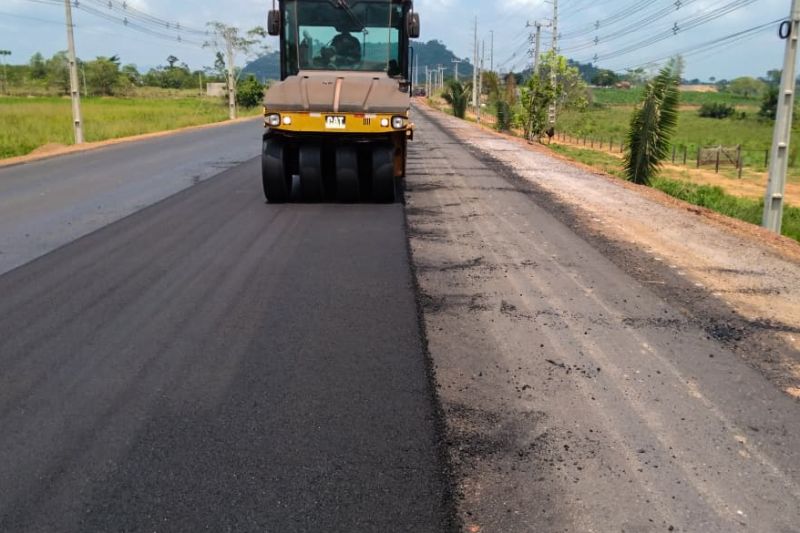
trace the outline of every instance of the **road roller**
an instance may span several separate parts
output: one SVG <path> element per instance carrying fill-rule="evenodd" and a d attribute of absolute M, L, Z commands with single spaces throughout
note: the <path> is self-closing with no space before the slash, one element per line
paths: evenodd
<path fill-rule="evenodd" d="M 262 149 L 262 178 L 265 197 L 269 203 L 300 202 L 394 202 L 401 178 L 405 175 L 408 142 L 413 139 L 413 125 L 409 117 L 413 56 L 408 40 L 419 37 L 420 21 L 411 0 L 276 0 L 268 14 L 268 34 L 280 37 L 281 80 L 266 90 L 264 101 L 265 128 Z"/>

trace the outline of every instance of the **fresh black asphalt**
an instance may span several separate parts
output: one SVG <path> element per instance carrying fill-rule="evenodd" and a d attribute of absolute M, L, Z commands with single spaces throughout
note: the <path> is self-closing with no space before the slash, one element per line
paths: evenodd
<path fill-rule="evenodd" d="M 0 276 L 0 531 L 415 531 L 443 531 L 450 527 L 448 484 L 440 449 L 436 408 L 420 331 L 401 205 L 265 205 L 260 189 L 258 160 L 251 160 Z"/>

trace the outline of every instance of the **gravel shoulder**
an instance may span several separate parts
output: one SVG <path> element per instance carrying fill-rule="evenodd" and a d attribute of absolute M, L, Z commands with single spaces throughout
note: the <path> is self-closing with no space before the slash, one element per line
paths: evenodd
<path fill-rule="evenodd" d="M 755 245 L 750 238 L 669 203 L 657 201 L 613 181 L 432 110 L 416 108 L 418 134 L 410 156 L 406 198 L 409 235 L 428 344 L 447 427 L 449 453 L 459 492 L 459 516 L 467 532 L 512 531 L 797 531 L 800 512 L 800 411 L 791 394 L 793 349 L 797 264 L 769 245 Z M 774 307 L 758 311 L 775 273 L 784 280 L 777 295 L 789 318 Z"/>

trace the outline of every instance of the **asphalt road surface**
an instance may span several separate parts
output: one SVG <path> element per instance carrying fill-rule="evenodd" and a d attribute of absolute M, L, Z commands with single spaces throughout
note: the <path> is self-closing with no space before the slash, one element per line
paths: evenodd
<path fill-rule="evenodd" d="M 471 533 L 534 531 L 719 531 L 792 532 L 800 529 L 800 415 L 794 402 L 743 359 L 697 308 L 678 306 L 677 293 L 710 303 L 691 283 L 630 245 L 603 240 L 602 231 L 464 140 L 459 129 L 473 127 L 427 112 L 416 115 L 418 130 L 409 161 L 407 207 L 396 205 L 265 205 L 260 191 L 257 123 L 230 126 L 212 135 L 193 133 L 0 170 L 0 405 L 0 531 L 449 531 L 460 525 Z M 546 158 L 537 162 L 538 180 L 565 171 Z M 496 144 L 497 151 L 523 149 Z"/>
<path fill-rule="evenodd" d="M 432 386 L 421 339 L 401 205 L 265 205 L 260 187 L 260 161 L 253 159 L 78 239 L 0 277 L 0 531 L 447 531 L 451 517 Z M 81 198 L 93 198 L 95 185 L 114 203 L 158 180 L 155 175 L 173 177 L 174 152 L 162 146 L 192 144 L 181 136 L 146 146 L 137 144 L 10 169 L 12 185 L 23 191 L 27 179 Z M 25 223 L 1 226 L 7 243 L 17 242 L 22 224 L 32 240 L 49 247 L 49 232 L 38 231 L 50 221 L 48 202 L 43 207 L 22 195 L 23 204 L 8 201 Z M 241 144 L 244 135 L 256 134 L 246 150 L 258 152 L 258 130 L 245 124 L 214 140 L 218 145 Z M 187 173 L 177 164 L 177 183 Z M 209 144 L 198 147 L 216 159 Z M 27 247 L 11 264 L 31 253 Z M 70 207 L 64 200 L 56 214 Z"/>
<path fill-rule="evenodd" d="M 0 273 L 5 272 L 179 191 L 259 155 L 259 133 L 263 127 L 260 118 L 246 121 L 115 145 L 96 150 L 57 157 L 0 169 Z"/>

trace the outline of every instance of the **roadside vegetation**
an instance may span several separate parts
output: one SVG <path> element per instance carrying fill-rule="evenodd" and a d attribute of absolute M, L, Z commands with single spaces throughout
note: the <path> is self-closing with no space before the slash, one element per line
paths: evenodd
<path fill-rule="evenodd" d="M 635 113 L 639 115 L 653 89 L 651 79 L 642 69 L 622 75 L 596 69 L 587 72 L 588 66 L 545 55 L 541 58 L 538 77 L 529 71 L 500 79 L 491 71 L 484 76 L 480 121 L 499 130 L 545 144 L 562 155 L 616 177 L 646 184 L 681 200 L 757 225 L 761 223 L 768 154 L 771 143 L 780 71 L 769 71 L 763 79 L 746 77 L 703 84 L 698 80 L 687 80 L 692 87 L 681 91 L 668 120 L 666 136 L 653 136 L 654 114 L 649 115 L 650 132 L 632 137 Z M 712 147 L 739 148 L 743 165 L 741 172 L 729 162 L 723 161 L 718 170 L 705 160 L 698 170 L 696 163 L 700 150 Z M 800 133 L 797 122 L 790 154 L 787 196 L 791 204 L 800 195 Z M 631 145 L 635 139 L 652 141 L 644 151 L 648 165 L 647 179 L 642 181 L 632 174 Z M 782 232 L 787 236 L 800 241 L 800 207 L 786 205 Z M 548 112 L 553 101 L 557 104 L 557 128 L 550 130 Z M 673 72 L 682 72 L 683 60 L 675 57 L 669 65 Z M 559 85 L 555 92 L 549 82 L 551 69 L 555 69 Z M 431 104 L 450 111 L 443 101 L 432 94 Z M 465 115 L 466 120 L 479 120 L 474 109 L 468 108 Z M 591 79 L 595 86 L 589 87 L 585 79 Z"/>
<path fill-rule="evenodd" d="M 227 107 L 217 99 L 202 98 L 177 94 L 173 96 L 152 96 L 121 98 L 90 98 L 82 101 L 86 141 L 91 142 L 223 121 L 229 117 Z M 28 154 L 38 149 L 47 149 L 47 145 L 69 145 L 73 143 L 73 135 L 70 99 L 60 97 L 29 98 L 9 97 L 0 99 L 0 159 Z M 241 112 L 246 115 L 255 115 L 260 112 L 256 107 Z"/>
<path fill-rule="evenodd" d="M 140 72 L 134 64 L 123 64 L 119 57 L 98 57 L 92 60 L 78 61 L 85 139 L 90 142 L 224 121 L 228 118 L 227 95 L 206 96 L 207 83 L 224 83 L 226 79 L 226 65 L 223 55 L 217 51 L 213 66 L 202 70 L 192 70 L 172 54 L 167 57 L 164 65 Z M 0 158 L 25 155 L 37 150 L 46 150 L 57 145 L 73 144 L 71 105 L 69 97 L 69 73 L 66 52 L 59 52 L 47 59 L 37 52 L 25 65 L 7 65 L 4 95 L 0 95 Z M 252 76 L 244 76 L 238 81 L 236 98 L 241 116 L 259 115 L 265 85 Z"/>

